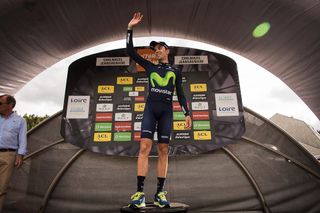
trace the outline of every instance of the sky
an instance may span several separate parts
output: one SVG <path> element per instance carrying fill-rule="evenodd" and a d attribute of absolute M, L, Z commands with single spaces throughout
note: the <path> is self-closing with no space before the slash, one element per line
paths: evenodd
<path fill-rule="evenodd" d="M 218 47 L 203 43 L 188 40 L 163 37 L 143 37 L 139 38 L 134 38 L 134 42 L 135 46 L 148 46 L 151 40 L 164 41 L 170 46 L 177 46 L 201 49 L 226 55 L 236 61 L 238 68 L 243 105 L 265 117 L 269 118 L 277 113 L 298 119 L 303 121 L 315 128 L 316 130 L 320 130 L 320 121 L 309 108 L 290 88 L 274 75 L 251 61 L 241 56 Z M 52 115 L 62 110 L 65 90 L 68 67 L 72 62 L 80 58 L 96 53 L 121 48 L 125 48 L 125 40 L 120 40 L 103 44 L 90 48 L 64 59 L 47 69 L 30 81 L 20 90 L 15 95 L 18 104 L 15 109 L 20 115 L 29 114 L 33 114 L 41 116 L 48 115 Z"/>

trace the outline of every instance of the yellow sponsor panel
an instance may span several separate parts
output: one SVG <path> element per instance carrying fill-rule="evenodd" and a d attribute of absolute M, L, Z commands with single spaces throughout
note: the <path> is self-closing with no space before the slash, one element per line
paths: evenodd
<path fill-rule="evenodd" d="M 145 91 L 145 87 L 141 86 L 136 86 L 135 88 L 135 92 L 136 91 L 140 92 Z"/>
<path fill-rule="evenodd" d="M 94 133 L 94 142 L 110 142 L 112 137 L 112 133 L 106 132 L 102 133 Z"/>
<path fill-rule="evenodd" d="M 117 84 L 122 85 L 129 85 L 133 84 L 133 77 L 117 77 Z"/>
<path fill-rule="evenodd" d="M 206 92 L 207 90 L 207 84 L 190 84 L 190 91 L 193 92 Z"/>
<path fill-rule="evenodd" d="M 135 103 L 134 107 L 134 111 L 139 112 L 140 112 L 144 111 L 145 105 L 145 103 Z"/>
<path fill-rule="evenodd" d="M 112 85 L 99 85 L 98 88 L 98 93 L 101 94 L 107 94 L 114 93 L 114 86 Z"/>
<path fill-rule="evenodd" d="M 194 131 L 194 139 L 197 140 L 211 140 L 211 131 Z"/>
<path fill-rule="evenodd" d="M 176 130 L 185 130 L 185 121 L 175 121 L 173 124 L 173 129 Z"/>

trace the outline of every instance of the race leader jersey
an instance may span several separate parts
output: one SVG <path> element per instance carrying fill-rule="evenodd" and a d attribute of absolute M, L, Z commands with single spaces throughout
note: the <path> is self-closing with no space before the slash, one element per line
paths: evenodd
<path fill-rule="evenodd" d="M 161 63 L 157 65 L 145 59 L 138 54 L 135 50 L 133 44 L 133 31 L 128 29 L 127 34 L 127 51 L 130 57 L 134 60 L 145 69 L 148 77 L 149 82 L 148 95 L 147 102 L 154 101 L 161 101 L 171 103 L 174 91 L 174 87 L 176 87 L 176 93 L 180 104 L 185 115 L 189 115 L 189 111 L 187 105 L 186 98 L 185 98 L 182 86 L 182 77 L 181 70 L 173 67 L 168 64 L 163 64 Z"/>

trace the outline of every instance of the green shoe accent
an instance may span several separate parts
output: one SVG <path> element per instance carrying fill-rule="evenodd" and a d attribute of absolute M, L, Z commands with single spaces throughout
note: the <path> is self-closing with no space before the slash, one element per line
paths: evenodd
<path fill-rule="evenodd" d="M 131 201 L 129 205 L 128 206 L 128 207 L 133 208 L 141 208 L 146 207 L 145 200 L 145 196 L 144 192 L 137 192 L 131 196 Z"/>
<path fill-rule="evenodd" d="M 170 203 L 167 201 L 166 196 L 167 192 L 165 191 L 161 192 L 159 192 L 159 193 L 155 195 L 154 204 L 155 205 L 161 208 L 166 208 L 164 207 L 168 208 L 170 207 Z"/>

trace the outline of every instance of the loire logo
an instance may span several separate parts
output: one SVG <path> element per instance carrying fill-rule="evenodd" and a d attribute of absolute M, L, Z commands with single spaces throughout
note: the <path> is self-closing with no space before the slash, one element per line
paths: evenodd
<path fill-rule="evenodd" d="M 175 73 L 171 71 L 169 71 L 169 73 L 168 71 L 163 79 L 158 73 L 154 72 L 151 73 L 150 78 L 151 83 L 152 87 L 155 87 L 155 85 L 154 81 L 156 81 L 159 86 L 164 87 L 168 85 L 170 79 L 173 78 L 173 83 L 175 86 L 175 81 L 176 77 Z"/>

